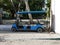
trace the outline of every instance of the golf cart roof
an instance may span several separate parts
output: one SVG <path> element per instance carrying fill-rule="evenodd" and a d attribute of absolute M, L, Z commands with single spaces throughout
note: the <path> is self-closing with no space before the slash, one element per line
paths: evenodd
<path fill-rule="evenodd" d="M 24 12 L 18 12 L 15 14 L 29 14 L 27 13 L 36 14 L 42 14 L 47 12 L 45 11 L 28 11 L 30 12 L 26 11 L 22 11 Z"/>

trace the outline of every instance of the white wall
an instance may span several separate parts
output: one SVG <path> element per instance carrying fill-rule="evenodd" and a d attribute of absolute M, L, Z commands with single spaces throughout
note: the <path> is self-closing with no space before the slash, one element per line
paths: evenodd
<path fill-rule="evenodd" d="M 60 0 L 51 0 L 52 4 L 51 2 L 52 5 L 51 8 L 53 12 L 53 15 L 55 15 L 55 32 L 60 34 Z"/>

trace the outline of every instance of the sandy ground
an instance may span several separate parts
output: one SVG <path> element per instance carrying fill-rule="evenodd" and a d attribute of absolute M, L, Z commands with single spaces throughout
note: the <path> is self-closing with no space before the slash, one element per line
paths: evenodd
<path fill-rule="evenodd" d="M 17 32 L 19 33 L 0 33 L 0 45 L 60 45 L 60 40 L 36 40 L 39 38 L 55 38 L 60 37 L 59 34 L 54 34 L 42 33 L 31 32 L 27 33 L 29 32 L 19 32 L 21 33 Z"/>
<path fill-rule="evenodd" d="M 24 41 L 12 41 L 0 42 L 0 45 L 60 45 L 60 41 L 58 40 L 59 41 L 55 40 L 26 40 Z"/>

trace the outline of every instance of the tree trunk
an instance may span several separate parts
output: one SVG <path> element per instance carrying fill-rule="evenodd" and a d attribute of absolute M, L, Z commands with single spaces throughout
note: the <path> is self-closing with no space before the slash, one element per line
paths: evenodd
<path fill-rule="evenodd" d="M 14 5 L 13 0 L 10 0 L 11 3 L 13 7 L 14 12 L 16 13 L 16 10 Z M 14 17 L 13 13 L 12 16 Z"/>
<path fill-rule="evenodd" d="M 18 22 L 21 21 L 19 15 L 21 14 L 17 14 L 17 20 Z M 20 10 L 20 8 L 19 8 L 21 4 L 19 2 L 18 7 L 18 13 Z"/>
<path fill-rule="evenodd" d="M 28 0 L 24 0 L 26 7 L 26 11 L 30 11 L 29 5 L 28 4 Z M 28 14 L 29 18 L 32 23 L 33 19 L 32 21 L 32 15 L 30 14 Z"/>
<path fill-rule="evenodd" d="M 3 9 L 1 7 L 0 12 L 0 24 L 2 24 L 2 17 Z"/>
<path fill-rule="evenodd" d="M 13 0 L 10 0 L 13 6 L 13 8 L 15 11 L 16 12 L 15 6 L 14 5 Z"/>

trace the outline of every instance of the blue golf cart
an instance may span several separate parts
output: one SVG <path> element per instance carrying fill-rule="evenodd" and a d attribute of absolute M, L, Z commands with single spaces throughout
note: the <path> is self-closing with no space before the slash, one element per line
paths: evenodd
<path fill-rule="evenodd" d="M 26 24 L 23 22 L 22 21 L 18 22 L 20 20 L 17 20 L 16 23 L 13 24 L 11 29 L 13 30 L 11 31 L 16 31 L 20 30 L 27 31 L 25 30 L 29 31 L 27 30 L 33 31 L 42 32 L 46 29 L 45 28 L 43 25 L 45 24 L 36 23 Z M 34 11 L 26 12 L 28 11 L 24 11 L 22 12 L 18 12 L 15 14 L 28 14 L 29 13 L 34 14 L 37 13 L 35 14 L 41 13 L 39 14 L 44 13 L 46 13 L 46 11 Z"/>

